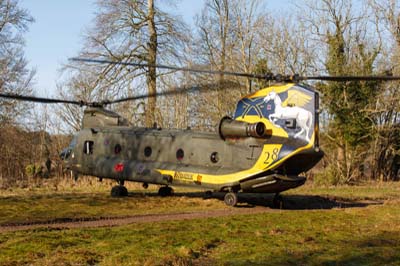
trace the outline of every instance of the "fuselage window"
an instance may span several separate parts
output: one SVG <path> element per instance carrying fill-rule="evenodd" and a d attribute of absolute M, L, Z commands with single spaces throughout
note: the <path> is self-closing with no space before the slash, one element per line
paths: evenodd
<path fill-rule="evenodd" d="M 182 149 L 178 149 L 176 153 L 176 157 L 178 160 L 182 160 L 184 157 L 184 151 Z"/>
<path fill-rule="evenodd" d="M 152 153 L 152 148 L 148 146 L 146 148 L 145 146 L 144 153 L 145 157 L 150 157 Z"/>
<path fill-rule="evenodd" d="M 116 144 L 114 148 L 114 150 L 115 154 L 119 154 L 122 150 L 122 148 L 120 144 Z"/>
<path fill-rule="evenodd" d="M 83 153 L 85 154 L 89 154 L 87 155 L 93 154 L 93 152 L 94 142 L 92 141 L 85 141 L 84 144 L 83 149 Z"/>
<path fill-rule="evenodd" d="M 210 158 L 211 162 L 216 163 L 219 161 L 219 157 L 218 152 L 215 152 L 211 153 L 211 154 Z"/>

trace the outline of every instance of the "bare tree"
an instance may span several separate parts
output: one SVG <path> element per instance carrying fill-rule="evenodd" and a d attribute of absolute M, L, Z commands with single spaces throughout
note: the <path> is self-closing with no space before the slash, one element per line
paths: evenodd
<path fill-rule="evenodd" d="M 235 66 L 236 70 L 241 72 L 250 73 L 254 72 L 254 67 L 260 55 L 261 57 L 264 40 L 269 37 L 266 33 L 269 29 L 268 20 L 270 18 L 269 14 L 265 12 L 265 6 L 263 6 L 259 0 L 246 1 L 242 0 L 237 0 L 232 3 L 232 12 L 233 20 L 232 18 L 234 36 L 236 45 L 233 47 L 234 51 L 234 55 L 229 58 L 233 61 L 229 65 Z M 246 93 L 250 93 L 252 90 L 251 86 L 252 86 L 251 80 L 249 77 L 246 81 Z"/>
<path fill-rule="evenodd" d="M 317 71 L 318 70 L 317 53 L 318 49 L 316 44 L 312 39 L 310 32 L 302 22 L 297 20 L 293 15 L 286 15 L 283 17 L 272 18 L 268 20 L 268 26 L 264 27 L 264 30 L 262 36 L 266 36 L 262 39 L 263 49 L 262 58 L 267 59 L 268 67 L 273 73 L 288 74 L 304 74 Z"/>
<path fill-rule="evenodd" d="M 206 0 L 201 15 L 197 16 L 196 25 L 197 34 L 194 42 L 196 48 L 192 54 L 191 64 L 218 71 L 253 72 L 261 51 L 264 28 L 266 24 L 267 16 L 260 1 L 256 0 L 249 1 L 235 0 L 231 1 L 219 0 Z M 217 86 L 213 86 L 217 89 L 197 98 L 197 102 L 192 105 L 192 113 L 197 114 L 197 124 L 203 124 L 205 128 L 214 128 L 224 114 L 232 115 L 237 100 L 246 93 L 251 92 L 251 80 L 218 74 L 217 76 L 209 76 L 197 79 L 197 83 L 205 80 L 209 83 L 215 82 Z M 226 89 L 227 84 L 233 88 Z M 242 90 L 237 88 L 242 86 Z"/>
<path fill-rule="evenodd" d="M 232 6 L 230 1 L 226 0 L 207 0 L 199 17 L 197 17 L 196 24 L 198 31 L 198 38 L 196 41 L 198 48 L 196 51 L 197 63 L 207 65 L 212 69 L 219 71 L 225 71 L 228 69 L 227 64 L 229 57 L 232 53 L 234 43 L 233 34 L 234 36 L 233 30 L 231 8 Z M 221 113 L 224 107 L 223 106 L 224 94 L 219 90 L 217 90 L 215 100 L 216 98 L 216 112 Z M 222 84 L 224 80 L 224 75 L 220 74 L 217 78 L 217 83 Z M 211 80 L 215 80 L 212 76 Z"/>
<path fill-rule="evenodd" d="M 143 63 L 153 65 L 157 63 L 168 64 L 173 64 L 177 62 L 184 43 L 186 30 L 184 23 L 159 9 L 153 0 L 144 0 L 134 1 L 126 0 L 120 1 L 114 0 L 110 1 L 100 0 L 97 3 L 99 10 L 93 26 L 86 35 L 86 43 L 80 55 L 84 57 L 101 58 L 116 61 Z M 73 64 L 66 68 L 73 73 L 68 76 L 75 77 L 74 84 L 85 83 L 89 87 L 85 90 L 90 90 L 93 98 L 106 99 L 124 96 L 131 96 L 135 93 L 146 91 L 145 86 L 147 86 L 147 93 L 154 94 L 157 86 L 157 78 L 162 72 L 157 73 L 154 67 L 143 68 L 130 66 L 115 65 Z M 156 105 L 156 97 L 148 98 L 145 108 L 145 126 L 152 126 L 155 121 Z M 133 116 L 126 107 L 122 115 Z M 70 92 L 75 96 L 80 94 Z M 70 90 L 76 89 L 73 85 Z M 66 85 L 72 85 L 69 81 Z M 84 82 L 78 81 L 83 78 Z"/>
<path fill-rule="evenodd" d="M 27 68 L 27 62 L 23 53 L 24 43 L 23 35 L 28 29 L 28 25 L 34 21 L 27 11 L 19 7 L 17 0 L 0 0 L 0 92 L 7 92 L 27 94 L 32 94 L 32 79 L 34 75 L 34 71 Z M 4 101 L 0 99 L 0 123 L 9 122 L 15 122 L 17 118 L 24 114 L 26 110 L 26 105 L 16 101 Z"/>
<path fill-rule="evenodd" d="M 148 10 L 147 14 L 148 26 L 149 38 L 148 45 L 147 49 L 148 49 L 147 63 L 151 65 L 156 65 L 157 49 L 158 49 L 157 32 L 155 21 L 155 15 L 154 0 L 148 0 Z M 145 124 L 149 127 L 155 122 L 156 98 L 154 97 L 149 97 L 147 105 L 147 111 Z M 148 67 L 147 82 L 147 86 L 149 95 L 154 95 L 156 92 L 156 79 L 157 77 L 156 72 L 156 68 L 153 66 Z"/>

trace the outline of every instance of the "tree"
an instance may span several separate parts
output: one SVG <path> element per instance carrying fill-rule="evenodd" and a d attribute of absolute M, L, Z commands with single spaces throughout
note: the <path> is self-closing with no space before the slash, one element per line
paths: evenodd
<path fill-rule="evenodd" d="M 236 45 L 233 48 L 233 52 L 231 65 L 236 67 L 238 71 L 246 73 L 253 73 L 255 70 L 255 65 L 262 53 L 264 39 L 268 36 L 264 34 L 269 27 L 267 21 L 270 17 L 264 10 L 266 9 L 259 0 L 246 1 L 242 0 L 238 0 L 233 3 L 231 1 L 233 20 L 232 18 L 234 36 Z M 252 87 L 251 78 L 246 78 L 246 93 L 252 93 Z"/>
<path fill-rule="evenodd" d="M 193 41 L 195 48 L 189 64 L 202 67 L 209 70 L 243 72 L 250 73 L 254 72 L 254 67 L 261 53 L 263 33 L 267 18 L 260 0 L 242 1 L 244 0 L 207 0 L 204 4 L 201 14 L 196 17 L 196 36 Z M 242 96 L 251 92 L 251 80 L 248 78 L 228 76 L 222 74 L 214 75 L 210 75 L 198 77 L 196 82 L 210 84 L 215 83 L 214 89 L 207 93 L 198 97 L 196 102 L 191 106 L 192 112 L 197 115 L 195 124 L 203 124 L 206 129 L 215 128 L 222 116 L 232 114 L 236 105 L 236 101 Z"/>
<path fill-rule="evenodd" d="M 166 64 L 172 64 L 177 61 L 184 44 L 186 28 L 182 22 L 163 11 L 155 5 L 154 0 L 141 0 L 137 1 L 125 0 L 114 0 L 110 1 L 100 0 L 97 3 L 99 11 L 95 19 L 94 26 L 87 32 L 86 43 L 80 54 L 84 57 L 95 58 L 102 58 L 115 61 L 142 63 L 153 65 L 157 63 Z M 119 65 L 92 65 L 79 63 L 68 65 L 67 70 L 71 72 L 64 84 L 74 97 L 79 96 L 78 85 L 85 84 L 85 91 L 90 91 L 91 97 L 95 99 L 108 99 L 117 97 L 128 96 L 142 92 L 142 86 L 147 85 L 147 93 L 155 94 L 157 85 L 157 78 L 164 73 L 157 72 L 155 67 L 144 68 Z M 149 127 L 155 122 L 156 106 L 156 97 L 150 97 L 145 107 L 145 125 Z M 111 107 L 116 109 L 126 116 L 132 116 L 132 112 L 126 108 Z"/>
<path fill-rule="evenodd" d="M 28 69 L 26 60 L 24 56 L 24 40 L 23 35 L 28 29 L 28 25 L 33 22 L 33 19 L 26 10 L 20 8 L 17 0 L 0 0 L 0 92 L 5 93 L 32 94 L 32 79 L 34 75 L 34 71 Z M 25 163 L 31 160 L 33 154 L 32 145 L 32 139 L 22 127 L 22 125 L 18 125 L 28 112 L 28 104 L 17 101 L 13 101 L 0 99 L 0 177 L 6 185 L 24 175 L 24 171 Z"/>
<path fill-rule="evenodd" d="M 330 116 L 329 128 L 324 133 L 329 141 L 328 145 L 332 150 L 333 157 L 327 156 L 331 161 L 330 174 L 336 182 L 350 182 L 363 176 L 365 167 L 364 163 L 368 157 L 368 145 L 373 137 L 373 122 L 368 108 L 377 97 L 380 87 L 378 82 L 350 82 L 325 84 L 319 88 L 322 92 L 326 109 Z M 368 29 L 371 29 L 365 9 L 355 12 L 353 6 L 353 1 L 335 0 L 316 1 L 310 2 L 308 8 L 310 14 L 305 21 L 315 36 L 319 38 L 324 48 L 325 56 L 324 68 L 327 73 L 334 76 L 347 75 L 369 75 L 374 74 L 374 67 L 378 56 L 381 51 L 381 45 L 374 39 L 368 39 Z"/>
<path fill-rule="evenodd" d="M 263 33 L 260 35 L 264 37 L 262 41 L 263 49 L 262 57 L 268 59 L 268 67 L 272 72 L 282 74 L 305 74 L 318 69 L 316 60 L 318 56 L 316 53 L 318 47 L 312 39 L 312 35 L 306 25 L 297 19 L 292 15 L 286 14 L 285 16 L 272 18 L 268 19 L 268 26 L 263 28 Z"/>
<path fill-rule="evenodd" d="M 377 99 L 371 107 L 373 113 L 375 130 L 374 139 L 371 145 L 371 152 L 373 156 L 372 174 L 374 178 L 384 181 L 389 180 L 399 180 L 400 154 L 400 107 L 399 82 L 391 82 L 383 85 Z M 370 0 L 369 4 L 376 18 L 379 37 L 385 40 L 381 42 L 386 44 L 384 54 L 379 65 L 383 71 L 389 70 L 396 75 L 400 75 L 400 70 L 398 64 L 400 57 L 400 3 L 396 0 L 384 0 L 380 1 Z"/>
<path fill-rule="evenodd" d="M 28 29 L 28 25 L 34 21 L 27 11 L 19 7 L 17 0 L 0 0 L 0 92 L 16 93 L 23 94 L 32 94 L 32 79 L 34 75 L 34 71 L 27 68 L 27 62 L 23 53 L 24 43 L 23 35 Z M 7 123 L 16 122 L 17 118 L 24 114 L 27 110 L 26 105 L 16 101 L 0 100 L 0 124 Z"/>
<path fill-rule="evenodd" d="M 155 17 L 154 0 L 148 0 L 148 10 L 147 15 L 148 25 L 149 39 L 147 47 L 148 50 L 147 63 L 151 65 L 155 65 L 157 62 L 157 52 L 158 46 L 157 35 L 157 31 L 155 21 Z M 156 98 L 151 96 L 148 100 L 147 107 L 146 121 L 145 123 L 149 128 L 155 122 L 155 118 Z M 149 95 L 154 95 L 156 92 L 156 81 L 157 77 L 156 72 L 156 68 L 153 66 L 148 67 L 147 82 L 147 86 Z"/>
<path fill-rule="evenodd" d="M 227 64 L 228 58 L 232 53 L 234 43 L 232 27 L 233 29 L 231 10 L 232 2 L 225 0 L 206 0 L 200 16 L 197 17 L 196 24 L 198 31 L 198 38 L 196 42 L 198 45 L 196 52 L 198 58 L 197 61 L 200 64 L 207 65 L 211 69 L 222 72 L 228 69 Z M 216 111 L 219 115 L 224 108 L 223 105 L 224 94 L 217 87 L 216 98 Z M 217 83 L 221 86 L 224 81 L 224 75 L 220 74 L 217 78 Z M 215 80 L 212 76 L 211 80 Z"/>

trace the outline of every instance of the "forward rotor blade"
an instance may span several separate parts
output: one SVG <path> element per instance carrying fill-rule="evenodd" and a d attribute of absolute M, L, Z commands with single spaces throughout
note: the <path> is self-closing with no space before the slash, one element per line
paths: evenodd
<path fill-rule="evenodd" d="M 239 87 L 237 83 L 229 82 L 225 82 L 221 84 L 215 83 L 213 83 L 196 85 L 179 87 L 172 90 L 157 93 L 151 94 L 143 94 L 130 97 L 121 98 L 113 100 L 107 100 L 100 103 L 104 105 L 119 103 L 129 101 L 131 101 L 153 97 L 171 95 L 176 95 L 185 93 L 190 92 L 203 92 L 218 88 L 223 90 L 228 88 L 231 90 Z"/>
<path fill-rule="evenodd" d="M 78 106 L 98 107 L 102 107 L 111 104 L 137 100 L 142 99 L 159 96 L 170 95 L 175 95 L 184 93 L 192 91 L 202 92 L 217 88 L 222 89 L 226 89 L 228 88 L 233 89 L 239 86 L 237 83 L 229 82 L 224 82 L 220 84 L 210 83 L 212 84 L 202 84 L 193 86 L 189 86 L 179 87 L 172 90 L 151 94 L 144 94 L 112 100 L 106 100 L 98 102 L 93 102 L 79 101 L 48 98 L 21 95 L 17 94 L 9 93 L 0 93 L 0 98 L 4 98 L 8 99 L 26 101 L 48 104 L 59 104 L 57 103 L 80 105 Z"/>
<path fill-rule="evenodd" d="M 73 104 L 81 106 L 85 106 L 90 105 L 89 103 L 81 101 L 77 101 L 58 99 L 46 98 L 31 96 L 26 96 L 17 94 L 9 93 L 10 94 L 4 93 L 0 93 L 0 97 L 10 99 L 26 101 L 41 103 L 49 104 L 60 103 Z"/>

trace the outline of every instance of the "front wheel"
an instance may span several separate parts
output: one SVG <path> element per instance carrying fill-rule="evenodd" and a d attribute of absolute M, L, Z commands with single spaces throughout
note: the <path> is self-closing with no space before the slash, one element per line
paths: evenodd
<path fill-rule="evenodd" d="M 111 196 L 114 197 L 124 197 L 128 196 L 128 192 L 127 188 L 121 185 L 116 185 L 118 186 L 114 186 L 111 191 Z"/>
<path fill-rule="evenodd" d="M 236 193 L 232 192 L 229 192 L 225 195 L 224 200 L 224 201 L 227 206 L 231 206 L 232 207 L 236 206 L 238 202 L 238 198 Z"/>

